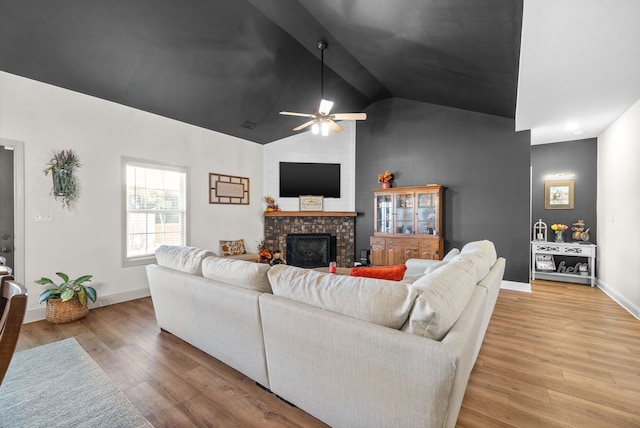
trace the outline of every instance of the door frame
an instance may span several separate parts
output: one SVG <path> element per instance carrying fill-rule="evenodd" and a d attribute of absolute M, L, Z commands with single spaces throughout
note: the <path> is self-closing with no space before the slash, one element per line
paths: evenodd
<path fill-rule="evenodd" d="M 15 266 L 12 267 L 15 273 L 15 280 L 25 285 L 25 204 L 24 161 L 25 157 L 24 152 L 24 142 L 10 139 L 0 138 L 0 146 L 13 147 L 14 187 L 14 262 Z"/>

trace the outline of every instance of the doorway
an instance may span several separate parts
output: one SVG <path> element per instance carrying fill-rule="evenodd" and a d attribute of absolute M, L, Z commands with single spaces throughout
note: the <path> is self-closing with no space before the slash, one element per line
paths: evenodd
<path fill-rule="evenodd" d="M 6 259 L 6 265 L 12 268 L 15 266 L 14 253 L 15 248 L 14 243 L 14 181 L 13 158 L 13 147 L 7 146 L 0 146 L 0 255 Z"/>
<path fill-rule="evenodd" d="M 6 258 L 6 264 L 13 269 L 13 274 L 17 281 L 24 283 L 25 274 L 24 269 L 24 183 L 24 142 L 0 138 L 0 256 Z"/>

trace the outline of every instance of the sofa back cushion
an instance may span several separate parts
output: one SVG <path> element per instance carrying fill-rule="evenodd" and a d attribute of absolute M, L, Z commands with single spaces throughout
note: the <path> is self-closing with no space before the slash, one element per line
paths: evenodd
<path fill-rule="evenodd" d="M 207 257 L 202 264 L 202 274 L 206 278 L 232 285 L 260 292 L 271 293 L 271 287 L 266 273 L 270 270 L 270 265 L 241 260 L 237 260 L 220 257 Z"/>
<path fill-rule="evenodd" d="M 456 322 L 466 307 L 477 285 L 475 267 L 471 260 L 455 259 L 438 269 L 415 281 L 411 286 L 419 292 L 410 314 L 408 322 L 401 328 L 409 333 L 440 341 Z"/>
<path fill-rule="evenodd" d="M 207 257 L 216 255 L 213 251 L 199 249 L 194 247 L 182 246 L 161 245 L 155 252 L 156 260 L 158 265 L 191 274 L 202 275 L 202 261 Z"/>
<path fill-rule="evenodd" d="M 417 291 L 412 289 L 408 284 L 378 279 L 324 273 L 285 265 L 278 265 L 271 268 L 268 275 L 273 290 L 273 294 L 330 311 L 391 328 L 398 329 L 405 323 L 412 305 L 417 295 Z"/>
<path fill-rule="evenodd" d="M 487 240 L 468 242 L 462 249 L 458 257 L 471 260 L 474 264 L 478 281 L 485 277 L 497 260 L 497 256 L 494 244 L 490 241 Z"/>

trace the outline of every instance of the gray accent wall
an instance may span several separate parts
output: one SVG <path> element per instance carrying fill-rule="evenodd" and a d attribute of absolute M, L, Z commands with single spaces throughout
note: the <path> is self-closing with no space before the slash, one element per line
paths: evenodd
<path fill-rule="evenodd" d="M 433 184 L 444 184 L 444 227 L 445 251 L 475 240 L 487 239 L 494 242 L 498 255 L 507 258 L 505 280 L 528 282 L 530 219 L 530 132 L 515 132 L 515 123 L 511 119 L 397 98 L 392 98 L 372 104 L 367 110 L 368 121 L 358 122 L 356 144 L 356 251 L 370 248 L 369 239 L 373 234 L 373 189 L 379 187 L 376 176 L 388 169 L 394 173 L 393 187 Z"/>
<path fill-rule="evenodd" d="M 590 243 L 596 243 L 597 228 L 597 138 L 592 138 L 581 140 L 532 146 L 532 223 L 541 219 L 549 226 L 554 223 L 561 223 L 570 226 L 578 220 L 582 219 L 590 230 Z M 544 210 L 544 181 L 565 181 L 574 180 L 574 209 L 550 210 Z M 553 175 L 558 173 L 572 173 L 575 177 L 563 178 L 554 178 Z M 567 242 L 572 241 L 570 228 L 564 235 Z M 553 240 L 553 232 L 548 228 L 548 240 Z"/>

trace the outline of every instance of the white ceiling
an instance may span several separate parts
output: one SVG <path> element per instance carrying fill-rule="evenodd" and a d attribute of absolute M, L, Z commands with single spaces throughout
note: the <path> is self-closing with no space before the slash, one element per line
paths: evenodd
<path fill-rule="evenodd" d="M 531 143 L 538 144 L 575 140 L 596 137 L 640 98 L 640 0 L 524 0 L 524 8 L 516 116 L 516 131 L 531 129 Z M 567 129 L 572 122 L 576 129 Z"/>

